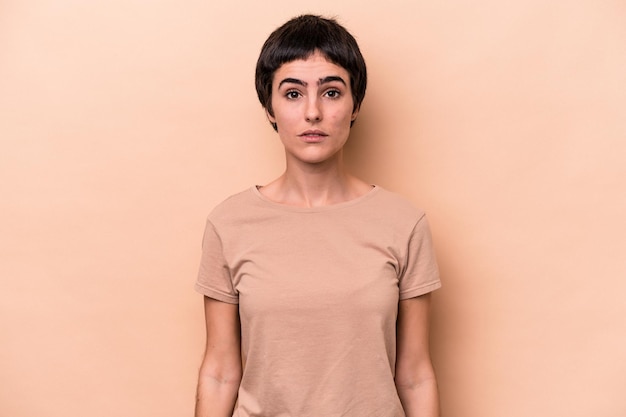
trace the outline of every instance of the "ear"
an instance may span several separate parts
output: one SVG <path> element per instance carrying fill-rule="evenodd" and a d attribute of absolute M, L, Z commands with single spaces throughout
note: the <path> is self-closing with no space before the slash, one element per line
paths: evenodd
<path fill-rule="evenodd" d="M 267 108 L 265 109 L 266 115 L 266 116 L 270 122 L 270 123 L 274 124 L 276 123 L 276 119 L 275 118 L 270 112 Z"/>
<path fill-rule="evenodd" d="M 272 115 L 268 109 L 266 109 L 266 116 L 272 127 L 277 133 L 278 131 L 278 126 L 277 128 L 276 118 Z"/>
<path fill-rule="evenodd" d="M 351 116 L 351 122 L 354 122 L 356 119 L 358 115 L 360 110 L 360 106 L 359 105 L 353 112 Z"/>

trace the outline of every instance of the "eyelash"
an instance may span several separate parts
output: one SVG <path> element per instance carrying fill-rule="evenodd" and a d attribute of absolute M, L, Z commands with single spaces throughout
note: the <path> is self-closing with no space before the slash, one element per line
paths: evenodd
<path fill-rule="evenodd" d="M 341 96 L 341 92 L 339 90 L 335 89 L 329 89 L 323 94 L 326 96 L 331 99 L 335 99 L 340 97 Z M 302 95 L 299 91 L 295 90 L 290 90 L 285 93 L 285 96 L 287 99 L 294 100 L 298 98 Z M 329 95 L 329 93 L 331 94 L 333 95 Z"/>

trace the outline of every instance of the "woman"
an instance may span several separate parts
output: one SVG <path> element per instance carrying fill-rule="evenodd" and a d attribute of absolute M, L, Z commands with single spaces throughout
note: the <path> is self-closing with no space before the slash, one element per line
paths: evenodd
<path fill-rule="evenodd" d="M 367 79 L 365 63 L 354 38 L 334 20 L 308 15 L 292 19 L 272 33 L 263 46 L 256 68 L 256 90 L 272 126 L 278 133 L 285 150 L 286 171 L 268 185 L 254 187 L 232 196 L 216 207 L 209 216 L 203 242 L 203 253 L 196 288 L 204 296 L 207 336 L 206 350 L 199 377 L 196 416 L 396 417 L 405 416 L 433 417 L 438 415 L 438 393 L 428 348 L 429 293 L 441 286 L 425 216 L 400 197 L 348 174 L 343 161 L 343 149 L 364 97 Z"/>

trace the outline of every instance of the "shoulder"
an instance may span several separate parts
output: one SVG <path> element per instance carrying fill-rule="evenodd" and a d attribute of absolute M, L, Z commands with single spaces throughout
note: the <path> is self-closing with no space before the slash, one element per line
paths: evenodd
<path fill-rule="evenodd" d="M 231 195 L 214 207 L 211 211 L 207 219 L 214 224 L 229 223 L 247 215 L 250 211 L 250 209 L 256 200 L 253 193 L 252 188 L 249 188 Z"/>
<path fill-rule="evenodd" d="M 377 185 L 378 190 L 374 199 L 372 199 L 372 204 L 375 204 L 377 210 L 388 214 L 393 218 L 415 223 L 425 216 L 425 214 L 423 210 L 417 207 L 405 197 L 401 195 L 378 186 Z"/>

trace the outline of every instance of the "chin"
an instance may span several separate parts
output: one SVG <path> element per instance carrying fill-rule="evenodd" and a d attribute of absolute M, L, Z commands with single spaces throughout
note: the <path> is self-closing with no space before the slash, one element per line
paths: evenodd
<path fill-rule="evenodd" d="M 331 152 L 324 152 L 322 153 L 318 152 L 306 154 L 299 155 L 297 158 L 301 161 L 305 163 L 312 164 L 321 164 L 327 162 L 335 161 L 339 160 L 338 154 L 340 153 L 341 149 Z"/>

